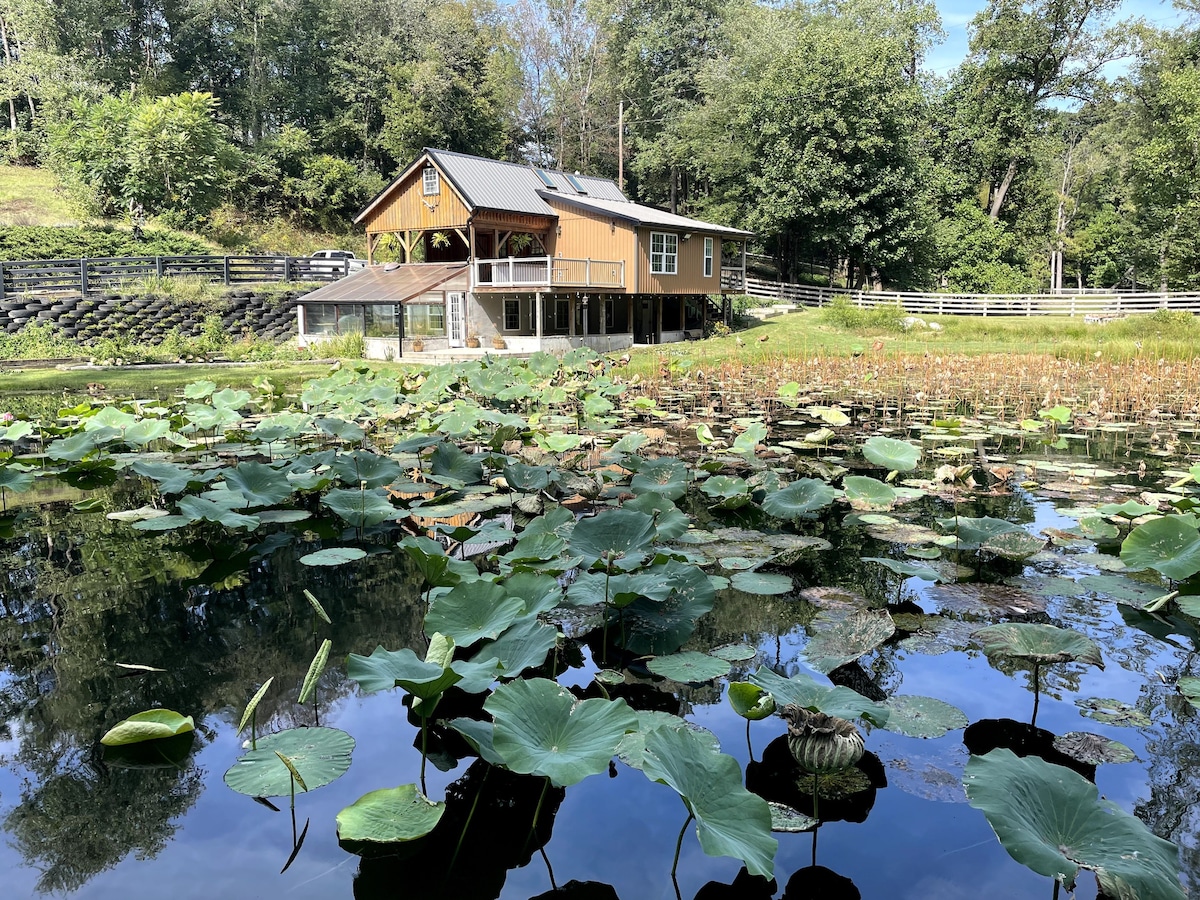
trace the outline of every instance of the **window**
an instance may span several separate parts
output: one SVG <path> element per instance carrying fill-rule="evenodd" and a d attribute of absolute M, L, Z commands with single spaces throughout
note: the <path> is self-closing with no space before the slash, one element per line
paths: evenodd
<path fill-rule="evenodd" d="M 538 177 L 544 185 L 546 189 L 553 190 L 557 190 L 558 186 L 548 173 L 542 169 L 536 167 L 534 171 L 535 171 Z"/>
<path fill-rule="evenodd" d="M 712 277 L 714 273 L 714 239 L 707 236 L 704 240 L 704 277 Z"/>
<path fill-rule="evenodd" d="M 519 299 L 506 299 L 504 302 L 504 318 L 503 327 L 505 331 L 516 331 L 520 330 L 520 321 L 521 303 Z"/>
<path fill-rule="evenodd" d="M 586 195 L 587 191 L 579 180 L 575 175 L 567 174 L 565 176 L 568 182 L 577 193 L 581 195 Z"/>
<path fill-rule="evenodd" d="M 678 236 L 674 234 L 651 232 L 650 272 L 657 274 L 677 274 Z"/>
<path fill-rule="evenodd" d="M 432 166 L 427 166 L 423 171 L 423 193 L 427 196 L 440 194 L 440 182 L 438 170 Z"/>
<path fill-rule="evenodd" d="M 366 337 L 389 337 L 398 335 L 398 330 L 395 312 L 395 304 L 373 304 L 365 306 L 364 326 Z"/>
<path fill-rule="evenodd" d="M 420 303 L 410 303 L 404 305 L 404 328 L 406 337 L 445 337 L 444 305 Z"/>

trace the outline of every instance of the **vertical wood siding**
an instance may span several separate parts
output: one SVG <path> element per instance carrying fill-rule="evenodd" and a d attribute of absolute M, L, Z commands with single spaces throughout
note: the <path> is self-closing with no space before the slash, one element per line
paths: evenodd
<path fill-rule="evenodd" d="M 414 230 L 465 227 L 469 216 L 467 208 L 444 176 L 440 178 L 440 191 L 438 195 L 426 197 L 423 193 L 422 167 L 418 167 L 406 180 L 394 186 L 389 193 L 364 221 L 365 229 L 368 234 Z M 423 201 L 436 205 L 432 211 Z"/>
<path fill-rule="evenodd" d="M 689 240 L 683 241 L 683 234 L 662 228 L 665 233 L 678 233 L 678 247 L 677 274 L 671 275 L 650 272 L 650 233 L 659 230 L 649 226 L 639 226 L 637 252 L 638 292 L 645 293 L 686 294 L 707 294 L 720 293 L 720 258 L 721 238 L 716 235 L 706 235 L 713 238 L 713 277 L 704 277 L 704 233 L 695 230 Z"/>

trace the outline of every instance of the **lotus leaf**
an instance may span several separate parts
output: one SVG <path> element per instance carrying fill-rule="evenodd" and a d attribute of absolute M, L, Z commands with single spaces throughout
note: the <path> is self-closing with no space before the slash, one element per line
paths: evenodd
<path fill-rule="evenodd" d="M 227 388 L 210 394 L 209 400 L 214 407 L 238 410 L 244 407 L 250 402 L 251 396 L 247 391 Z"/>
<path fill-rule="evenodd" d="M 159 419 L 143 419 L 124 429 L 123 440 L 127 443 L 140 447 L 144 447 L 149 444 L 166 436 L 170 433 L 170 421 Z"/>
<path fill-rule="evenodd" d="M 990 517 L 975 518 L 959 516 L 938 520 L 938 525 L 950 533 L 955 540 L 947 545 L 963 550 L 978 550 L 984 543 L 1006 533 L 1025 532 L 1020 526 L 1003 520 Z"/>
<path fill-rule="evenodd" d="M 637 568 L 650 551 L 656 535 L 653 518 L 645 513 L 633 510 L 612 509 L 602 511 L 593 517 L 585 518 L 577 523 L 571 535 L 569 544 L 571 553 L 581 555 L 589 566 L 599 561 L 607 561 L 620 568 Z"/>
<path fill-rule="evenodd" d="M 1080 698 L 1075 700 L 1075 704 L 1079 707 L 1082 715 L 1104 723 L 1117 726 L 1142 728 L 1151 726 L 1151 719 L 1147 714 L 1133 706 L 1113 698 L 1096 698 L 1086 699 Z"/>
<path fill-rule="evenodd" d="M 969 719 L 957 708 L 936 698 L 908 695 L 897 695 L 889 698 L 884 704 L 889 712 L 886 726 L 887 730 L 918 738 L 938 738 L 953 730 L 966 727 Z"/>
<path fill-rule="evenodd" d="M 423 661 L 411 649 L 405 648 L 398 651 L 389 651 L 378 645 L 368 657 L 352 653 L 347 656 L 346 675 L 357 682 L 363 691 L 371 693 L 399 686 L 409 693 L 422 700 L 431 700 L 437 697 L 449 687 L 460 681 L 462 676 L 452 669 L 437 664 Z"/>
<path fill-rule="evenodd" d="M 766 689 L 758 685 L 746 682 L 730 682 L 727 693 L 730 704 L 738 715 L 752 721 L 761 720 L 773 714 L 777 708 L 775 699 Z"/>
<path fill-rule="evenodd" d="M 193 400 L 198 400 L 203 399 L 211 395 L 216 389 L 216 384 L 209 380 L 197 380 L 186 385 L 183 391 L 183 395 L 186 399 Z"/>
<path fill-rule="evenodd" d="M 1173 515 L 1153 519 L 1133 529 L 1123 542 L 1120 553 L 1121 561 L 1131 570 L 1153 569 L 1174 580 L 1185 580 L 1200 571 L 1200 533 L 1194 523 L 1185 516 Z"/>
<path fill-rule="evenodd" d="M 1174 845 L 1153 835 L 1142 822 L 1113 803 L 1099 798 L 1097 786 L 1071 770 L 1050 764 L 1035 756 L 1019 757 L 1003 747 L 982 756 L 972 756 L 965 769 L 964 782 L 970 804 L 984 813 L 1002 845 L 1016 861 L 1072 889 L 1080 867 L 1094 871 L 1103 891 L 1110 896 L 1132 898 L 1185 898 L 1178 879 L 1178 851 Z"/>
<path fill-rule="evenodd" d="M 462 735 L 483 760 L 494 766 L 505 766 L 505 761 L 495 749 L 493 744 L 494 730 L 492 723 L 466 718 L 454 718 L 446 724 Z"/>
<path fill-rule="evenodd" d="M 676 507 L 674 503 L 664 495 L 648 492 L 624 503 L 622 508 L 645 513 L 652 516 L 654 521 L 656 540 L 664 542 L 674 540 L 687 531 L 691 523 L 691 519 Z"/>
<path fill-rule="evenodd" d="M 731 581 L 732 587 L 742 592 L 766 596 L 786 594 L 795 589 L 791 576 L 784 574 L 773 574 L 754 571 L 740 571 L 732 576 Z"/>
<path fill-rule="evenodd" d="M 31 472 L 23 471 L 14 465 L 0 467 L 0 490 L 10 490 L 16 493 L 22 493 L 31 489 L 36 476 Z"/>
<path fill-rule="evenodd" d="M 768 514 L 780 519 L 793 519 L 809 516 L 831 505 L 838 493 L 823 481 L 809 478 L 801 478 L 784 488 L 767 494 L 762 501 L 762 508 Z"/>
<path fill-rule="evenodd" d="M 657 460 L 644 462 L 638 472 L 631 481 L 631 489 L 635 494 L 654 493 L 672 500 L 680 499 L 686 491 L 688 474 L 686 465 L 677 459 L 662 458 Z"/>
<path fill-rule="evenodd" d="M 563 600 L 563 590 L 557 579 L 552 576 L 533 572 L 519 572 L 506 577 L 501 584 L 508 596 L 518 597 L 524 604 L 523 616 L 533 616 L 553 609 Z"/>
<path fill-rule="evenodd" d="M 805 656 L 811 666 L 818 671 L 826 674 L 836 668 L 853 661 L 877 648 L 894 634 L 895 626 L 887 610 L 856 610 L 844 615 L 837 615 L 821 611 L 811 624 L 814 632 L 805 649 Z"/>
<path fill-rule="evenodd" d="M 0 442 L 15 442 L 34 433 L 34 428 L 33 423 L 23 420 L 19 420 L 8 426 L 0 428 Z"/>
<path fill-rule="evenodd" d="M 139 475 L 149 478 L 157 483 L 159 491 L 163 495 L 182 494 L 192 489 L 197 489 L 219 477 L 224 470 L 216 469 L 200 471 L 184 468 L 165 462 L 156 462 L 138 459 L 131 464 L 132 470 Z"/>
<path fill-rule="evenodd" d="M 683 731 L 691 731 L 701 736 L 707 746 L 715 753 L 720 752 L 720 743 L 711 732 L 676 715 L 656 710 L 635 710 L 638 723 L 638 729 L 626 734 L 618 745 L 617 754 L 621 761 L 632 768 L 642 770 L 645 760 L 645 740 L 652 733 L 661 728 Z"/>
<path fill-rule="evenodd" d="M 1100 505 L 1096 511 L 1105 516 L 1119 516 L 1126 519 L 1131 519 L 1157 512 L 1157 506 L 1143 504 L 1133 500 L 1128 500 L 1118 504 L 1112 503 Z"/>
<path fill-rule="evenodd" d="M 389 503 L 386 494 L 380 490 L 358 490 L 336 489 L 330 491 L 323 496 L 321 503 L 350 525 L 357 528 L 366 528 L 399 516 L 401 512 Z"/>
<path fill-rule="evenodd" d="M 445 803 L 431 801 L 420 793 L 416 785 L 408 784 L 393 788 L 375 790 L 361 797 L 352 804 L 339 812 L 336 818 L 337 834 L 340 845 L 349 852 L 359 854 L 370 850 L 373 845 L 387 845 L 414 840 L 430 833 L 437 825 L 445 811 Z"/>
<path fill-rule="evenodd" d="M 253 797 L 273 797 L 286 796 L 292 792 L 293 774 L 279 756 L 285 756 L 301 777 L 306 790 L 310 791 L 328 784 L 340 777 L 349 768 L 355 741 L 349 734 L 338 729 L 323 727 L 289 729 L 259 737 L 256 748 L 240 757 L 224 775 L 225 783 L 235 791 Z"/>
<path fill-rule="evenodd" d="M 751 874 L 769 878 L 773 877 L 775 854 L 779 844 L 771 835 L 771 814 L 766 802 L 743 786 L 741 770 L 736 760 L 724 754 L 714 753 L 703 737 L 686 730 L 658 728 L 646 737 L 643 770 L 647 777 L 672 787 L 684 800 L 691 815 L 695 817 L 697 833 L 702 849 L 709 856 L 729 856 L 743 861 Z"/>
<path fill-rule="evenodd" d="M 701 491 L 713 500 L 716 508 L 731 510 L 739 508 L 751 502 L 751 496 L 747 482 L 742 478 L 730 476 L 719 475 L 708 479 L 701 485 Z"/>
<path fill-rule="evenodd" d="M 358 444 L 365 440 L 366 432 L 356 423 L 333 417 L 315 419 L 314 424 L 320 431 L 350 443 Z"/>
<path fill-rule="evenodd" d="M 683 651 L 665 656 L 658 656 L 648 661 L 647 668 L 654 674 L 673 680 L 682 684 L 699 684 L 728 675 L 732 665 L 727 661 L 697 651 Z"/>
<path fill-rule="evenodd" d="M 657 601 L 665 600 L 672 591 L 671 585 L 649 573 L 618 573 L 610 576 L 602 572 L 580 574 L 567 589 L 566 596 L 570 604 L 577 606 L 602 605 L 606 604 L 619 608 L 626 606 L 641 597 Z"/>
<path fill-rule="evenodd" d="M 532 466 L 519 463 L 515 463 L 504 466 L 503 475 L 510 489 L 526 492 L 545 490 L 559 478 L 558 470 L 550 466 Z"/>
<path fill-rule="evenodd" d="M 843 478 L 842 483 L 846 498 L 854 509 L 867 510 L 891 510 L 895 505 L 897 497 L 895 490 L 889 485 L 876 479 L 864 476 L 854 476 L 848 475 Z"/>
<path fill-rule="evenodd" d="M 445 548 L 440 543 L 424 536 L 407 536 L 397 544 L 417 566 L 426 584 L 431 587 L 452 586 L 458 583 L 460 579 L 458 575 L 450 570 L 450 559 L 445 553 Z"/>
<path fill-rule="evenodd" d="M 370 488 L 384 487 L 398 480 L 404 474 L 400 464 L 394 459 L 364 450 L 358 450 L 348 453 L 340 454 L 333 463 L 332 469 L 342 483 L 355 488 L 363 486 Z"/>
<path fill-rule="evenodd" d="M 915 469 L 920 457 L 920 448 L 905 441 L 876 436 L 868 439 L 863 446 L 863 455 L 871 462 L 892 471 L 905 472 Z"/>
<path fill-rule="evenodd" d="M 907 577 L 917 577 L 927 581 L 938 582 L 943 580 L 942 576 L 935 570 L 929 567 L 888 558 L 874 557 L 863 557 L 862 562 L 876 562 L 895 573 Z"/>
<path fill-rule="evenodd" d="M 431 456 L 431 467 L 433 475 L 448 476 L 464 484 L 471 484 L 482 480 L 483 471 L 481 462 L 466 453 L 453 443 L 443 442 L 436 446 Z"/>
<path fill-rule="evenodd" d="M 888 710 L 845 686 L 822 685 L 807 675 L 800 674 L 785 678 L 766 668 L 760 668 L 751 677 L 751 681 L 770 692 L 778 705 L 793 704 L 829 715 L 852 720 L 861 717 L 876 726 L 885 727 L 888 719 Z"/>
<path fill-rule="evenodd" d="M 246 528 L 252 530 L 259 526 L 260 521 L 256 516 L 240 514 L 228 505 L 232 502 L 243 502 L 241 495 L 233 492 L 220 492 L 231 496 L 220 498 L 219 502 L 211 499 L 189 496 L 180 497 L 179 504 L 180 513 L 190 521 L 208 521 L 220 524 L 224 527 L 232 529 Z M 163 520 L 153 520 L 160 523 Z"/>
<path fill-rule="evenodd" d="M 1134 753 L 1128 746 L 1104 736 L 1083 732 L 1072 732 L 1054 737 L 1053 748 L 1078 761 L 1092 765 L 1098 765 L 1104 763 L 1122 763 L 1134 761 L 1136 757 Z"/>
<path fill-rule="evenodd" d="M 527 669 L 541 666 L 557 643 L 558 631 L 554 626 L 539 622 L 534 614 L 512 623 L 496 640 L 485 643 L 473 658 L 472 662 L 498 659 L 501 667 L 500 676 L 506 679 L 516 677 Z M 456 668 L 462 664 L 456 663 Z"/>
<path fill-rule="evenodd" d="M 153 709 L 137 713 L 122 721 L 106 732 L 101 739 L 102 745 L 115 747 L 168 738 L 194 731 L 194 718 L 166 709 Z"/>
<path fill-rule="evenodd" d="M 1031 623 L 1002 623 L 979 629 L 972 634 L 972 639 L 978 642 L 987 656 L 1028 660 L 1039 665 L 1076 661 L 1105 668 L 1099 648 L 1092 640 L 1081 634 L 1050 625 Z"/>
<path fill-rule="evenodd" d="M 467 584 L 459 584 L 432 602 L 425 619 L 426 630 L 439 632 L 452 637 L 458 646 L 467 647 L 482 639 L 495 639 L 524 612 L 524 604 L 521 599 L 509 596 L 499 584 L 478 581 Z"/>
<path fill-rule="evenodd" d="M 493 718 L 493 745 L 496 752 L 513 772 L 546 776 L 555 786 L 566 787 L 605 771 L 622 737 L 637 728 L 637 718 L 623 700 L 610 701 L 597 698 L 579 701 L 565 688 L 545 679 L 527 679 L 499 685 L 483 706 Z"/>
<path fill-rule="evenodd" d="M 767 426 L 761 422 L 754 422 L 746 427 L 744 431 L 736 436 L 731 447 L 731 451 L 749 459 L 753 457 L 759 444 L 765 440 L 768 434 Z"/>
<path fill-rule="evenodd" d="M 671 594 L 663 601 L 639 598 L 622 611 L 626 633 L 624 648 L 633 653 L 645 655 L 671 653 L 680 648 L 692 634 L 700 617 L 712 609 L 716 594 L 706 575 L 697 567 L 671 560 L 665 564 L 653 566 L 649 571 L 671 587 Z"/>
<path fill-rule="evenodd" d="M 773 802 L 768 802 L 771 814 L 772 831 L 778 833 L 799 833 L 811 831 L 819 826 L 819 821 L 781 803 Z"/>

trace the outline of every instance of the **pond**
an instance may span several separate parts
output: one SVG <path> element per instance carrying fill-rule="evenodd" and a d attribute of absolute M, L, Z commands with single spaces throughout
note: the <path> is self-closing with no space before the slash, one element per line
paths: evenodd
<path fill-rule="evenodd" d="M 7 897 L 221 896 L 535 898 L 1051 897 L 1076 867 L 1013 848 L 1032 833 L 1081 864 L 1075 897 L 1098 897 L 1094 867 L 1122 878 L 1129 897 L 1174 897 L 1200 886 L 1197 580 L 1200 547 L 1187 419 L 1144 430 L 1117 421 L 1091 426 L 1059 406 L 1023 422 L 966 409 L 857 409 L 790 390 L 749 410 L 693 406 L 684 417 L 625 384 L 598 359 L 581 353 L 559 360 L 484 361 L 400 377 L 340 370 L 267 413 L 250 393 L 192 384 L 183 397 L 110 406 L 88 403 L 36 422 L 0 424 L 0 704 L 0 859 Z M 822 745 L 817 710 L 851 723 L 866 751 L 843 766 L 802 760 L 788 733 Z M 114 747 L 110 729 L 152 709 L 177 736 Z"/>

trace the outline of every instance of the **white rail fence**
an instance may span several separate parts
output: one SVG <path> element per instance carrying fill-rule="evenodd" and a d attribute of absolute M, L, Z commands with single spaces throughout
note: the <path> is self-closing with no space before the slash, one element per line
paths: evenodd
<path fill-rule="evenodd" d="M 1163 308 L 1200 314 L 1200 292 L 1130 293 L 1085 291 L 1054 294 L 1002 294 L 934 293 L 848 290 L 768 281 L 747 277 L 742 288 L 743 293 L 754 298 L 808 306 L 824 306 L 838 298 L 844 298 L 859 308 L 898 306 L 911 315 L 1025 316 L 1048 315 L 1110 317 L 1152 312 Z"/>

